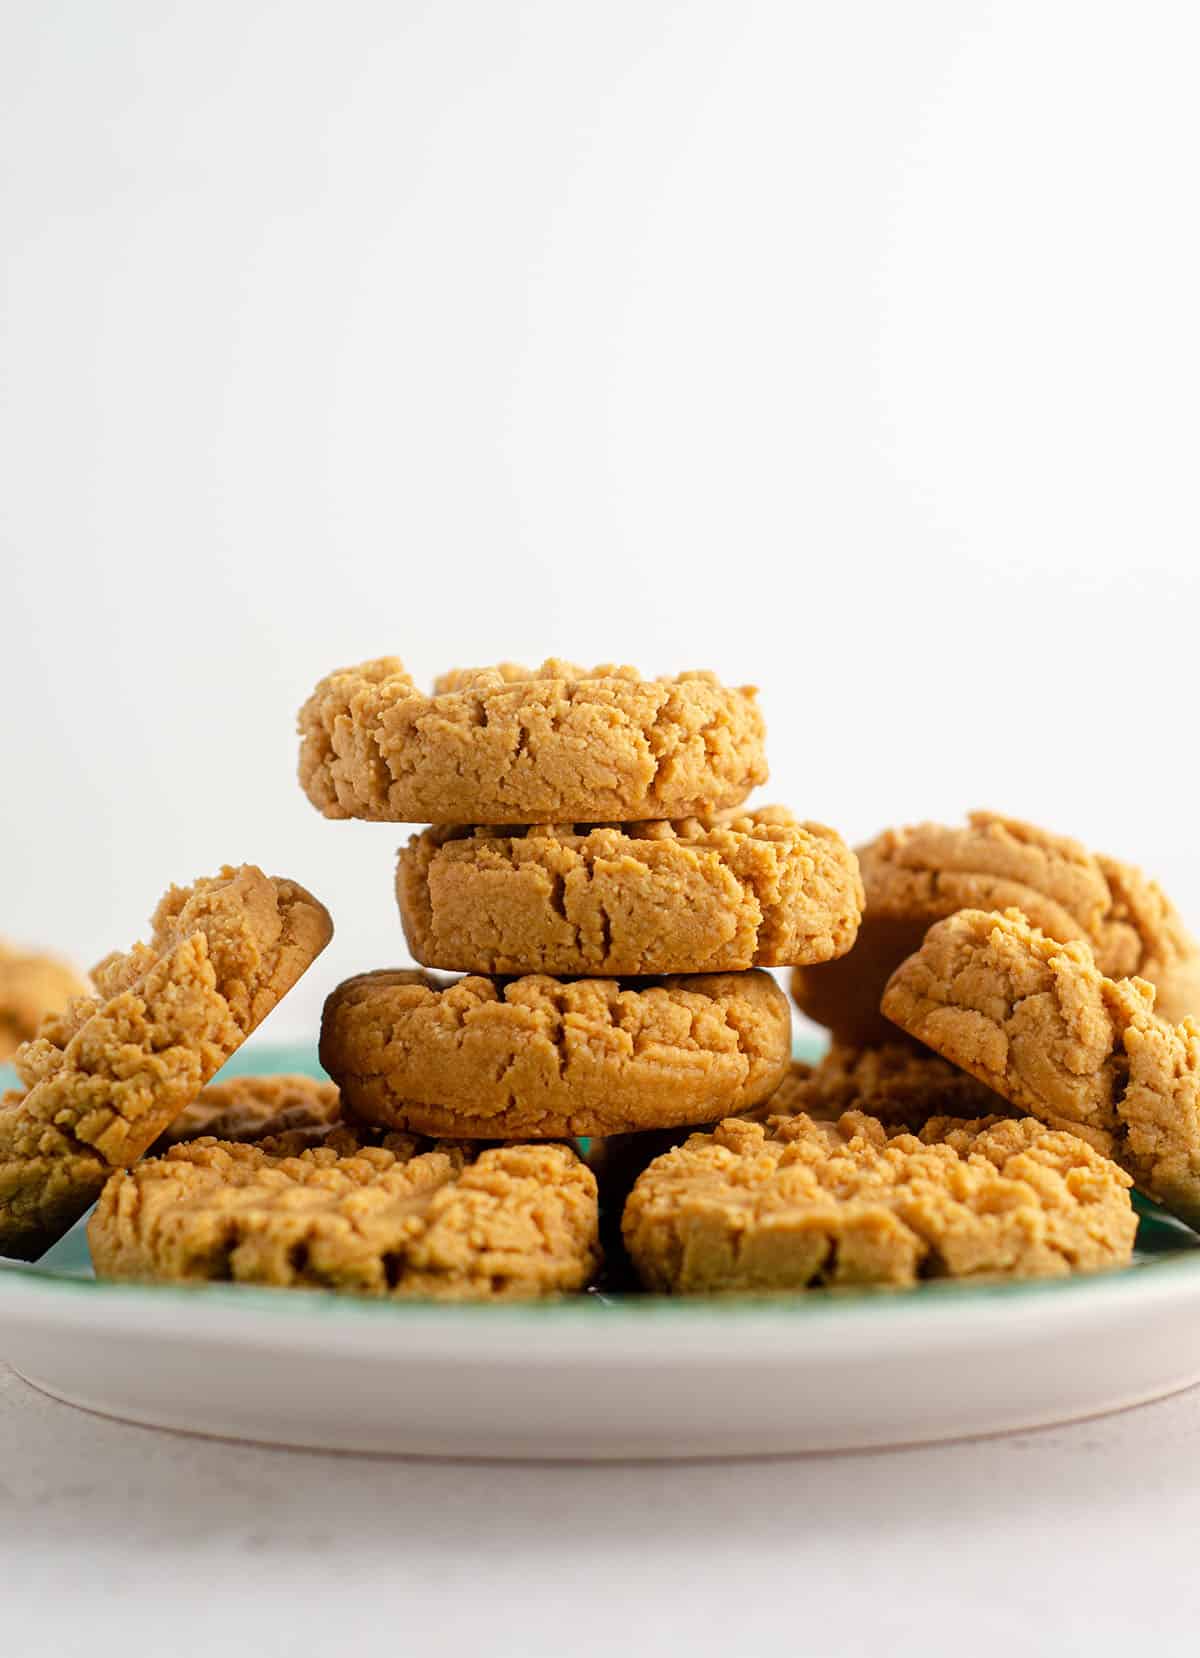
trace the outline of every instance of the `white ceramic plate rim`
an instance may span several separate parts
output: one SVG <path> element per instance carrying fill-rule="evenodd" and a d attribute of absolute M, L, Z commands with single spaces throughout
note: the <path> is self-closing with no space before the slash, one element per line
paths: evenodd
<path fill-rule="evenodd" d="M 0 1316 L 6 1326 L 188 1340 L 231 1342 L 264 1349 L 324 1347 L 333 1339 L 340 1351 L 363 1356 L 460 1356 L 523 1364 L 532 1356 L 560 1361 L 693 1355 L 737 1365 L 745 1362 L 745 1343 L 769 1342 L 773 1351 L 812 1355 L 822 1349 L 885 1356 L 898 1340 L 958 1347 L 965 1340 L 1008 1340 L 1053 1320 L 1062 1337 L 1111 1313 L 1152 1312 L 1200 1299 L 1200 1248 L 1108 1274 L 1012 1284 L 928 1284 L 902 1291 L 807 1292 L 800 1296 L 707 1298 L 703 1301 L 640 1296 L 609 1301 L 597 1296 L 546 1303 L 451 1306 L 360 1301 L 319 1291 L 273 1290 L 239 1286 L 174 1287 L 105 1283 L 18 1267 L 0 1272 Z"/>

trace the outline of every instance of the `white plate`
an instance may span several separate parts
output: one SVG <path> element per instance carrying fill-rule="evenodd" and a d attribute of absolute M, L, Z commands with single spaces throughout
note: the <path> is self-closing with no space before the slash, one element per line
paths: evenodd
<path fill-rule="evenodd" d="M 0 1351 L 33 1385 L 72 1404 L 145 1424 L 226 1437 L 363 1452 L 506 1458 L 690 1457 L 818 1451 L 926 1441 L 1038 1426 L 1141 1403 L 1200 1381 L 1200 1239 L 1150 1210 L 1143 1217 L 1137 1265 L 1095 1278 L 984 1287 L 930 1284 L 908 1292 L 800 1295 L 773 1299 L 670 1300 L 590 1296 L 555 1304 L 509 1307 L 386 1304 L 312 1293 L 212 1286 L 185 1289 L 100 1283 L 83 1275 L 78 1236 L 35 1267 L 0 1269 Z M 257 1069 L 295 1067 L 296 1056 L 259 1051 Z"/>

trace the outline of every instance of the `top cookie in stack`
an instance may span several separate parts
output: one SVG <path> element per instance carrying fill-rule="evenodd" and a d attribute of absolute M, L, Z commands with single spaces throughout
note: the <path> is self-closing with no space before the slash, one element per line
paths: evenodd
<path fill-rule="evenodd" d="M 350 1111 L 379 1126 L 446 1136 L 530 1138 L 607 1134 L 699 1123 L 756 1106 L 775 1089 L 789 1065 L 791 1024 L 785 997 L 762 967 L 826 962 L 850 950 L 864 901 L 855 857 L 833 831 L 775 808 L 737 814 L 750 789 L 766 779 L 763 724 L 753 688 L 727 688 L 708 672 L 646 680 L 628 666 L 587 670 L 553 659 L 533 671 L 510 665 L 449 673 L 424 695 L 394 657 L 327 675 L 301 711 L 301 782 L 310 800 L 328 817 L 429 823 L 400 854 L 395 887 L 410 948 L 422 964 L 469 975 L 449 984 L 403 969 L 364 974 L 339 986 L 326 1003 L 320 1052 Z"/>
<path fill-rule="evenodd" d="M 668 819 L 735 807 L 766 777 L 763 723 L 751 688 L 729 689 L 705 672 L 644 681 L 633 668 L 605 666 L 589 671 L 552 658 L 534 672 L 508 663 L 489 669 L 452 671 L 436 680 L 433 696 L 420 692 L 397 658 L 383 657 L 323 678 L 300 713 L 300 780 L 311 802 L 328 817 L 440 824 L 520 824 Z"/>

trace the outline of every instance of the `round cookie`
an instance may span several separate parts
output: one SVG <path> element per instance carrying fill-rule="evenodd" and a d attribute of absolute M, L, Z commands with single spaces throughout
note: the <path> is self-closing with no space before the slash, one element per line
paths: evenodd
<path fill-rule="evenodd" d="M 336 988 L 324 1006 L 320 1052 L 322 1067 L 339 1083 L 346 1112 L 379 1126 L 454 1137 L 535 1139 L 601 1135 L 705 1121 L 752 1106 L 771 1093 L 788 1069 L 791 1019 L 786 998 L 767 973 L 675 977 L 634 988 L 612 979 L 557 980 L 537 974 L 500 982 L 473 975 L 443 985 L 419 972 L 387 970 L 354 977 Z"/>
<path fill-rule="evenodd" d="M 756 1120 L 806 1113 L 817 1119 L 835 1120 L 848 1110 L 857 1110 L 891 1125 L 902 1124 L 916 1131 L 933 1118 L 976 1119 L 1011 1115 L 1007 1101 L 948 1061 L 909 1042 L 894 1040 L 887 1044 L 862 1048 L 834 1044 L 815 1067 L 796 1062 L 778 1090 L 755 1113 Z"/>
<path fill-rule="evenodd" d="M 164 1132 L 154 1149 L 164 1151 L 172 1145 L 207 1137 L 229 1142 L 258 1143 L 287 1133 L 319 1137 L 341 1122 L 341 1100 L 335 1084 L 305 1075 L 278 1074 L 240 1077 L 217 1081 L 204 1088 Z"/>
<path fill-rule="evenodd" d="M 897 969 L 882 998 L 884 1011 L 898 1026 L 998 1092 L 1016 1108 L 1084 1136 L 1127 1170 L 1138 1186 L 1193 1226 L 1200 1224 L 1200 1027 L 1190 1017 L 1175 1027 L 1155 1013 L 1153 987 L 1140 979 L 1110 979 L 1100 971 L 1088 946 L 1078 940 L 1064 945 L 1033 928 L 1018 910 L 996 913 L 964 910 L 930 928 L 920 950 Z"/>
<path fill-rule="evenodd" d="M 34 1036 L 42 1019 L 48 1015 L 62 1013 L 73 997 L 89 995 L 89 984 L 72 967 L 56 958 L 39 953 L 14 950 L 0 939 L 0 1063 L 8 1060 L 20 1045 Z"/>
<path fill-rule="evenodd" d="M 244 864 L 184 888 L 170 888 L 155 911 L 151 942 L 105 958 L 92 972 L 97 996 L 75 999 L 64 1014 L 44 1019 L 38 1037 L 18 1050 L 14 1066 L 27 1091 L 7 1094 L 0 1104 L 0 1253 L 34 1259 L 93 1203 L 112 1168 L 132 1164 L 143 1154 L 299 978 L 330 938 L 333 928 L 325 908 L 299 885 Z"/>
<path fill-rule="evenodd" d="M 584 1288 L 598 1267 L 596 1180 L 569 1147 L 516 1145 L 485 1150 L 441 1144 L 424 1148 L 399 1136 L 381 1146 L 357 1146 L 345 1130 L 333 1130 L 339 1149 L 329 1144 L 289 1155 L 262 1145 L 228 1144 L 208 1139 L 174 1147 L 164 1157 L 111 1176 L 87 1231 L 96 1272 L 100 1277 L 180 1283 L 212 1281 L 329 1289 L 382 1297 L 496 1301 L 552 1295 Z"/>
<path fill-rule="evenodd" d="M 419 691 L 397 658 L 385 657 L 332 673 L 320 682 L 300 712 L 300 782 L 310 801 L 327 817 L 454 824 L 565 823 L 679 818 L 736 806 L 767 776 L 762 719 L 752 687 L 726 688 L 709 673 L 686 673 L 674 679 L 643 679 L 633 668 L 604 666 L 589 670 L 551 658 L 535 671 L 504 664 L 497 668 L 456 671 L 437 680 L 432 696 Z"/>
<path fill-rule="evenodd" d="M 558 976 L 704 973 L 829 960 L 851 949 L 864 902 L 855 856 L 833 829 L 798 821 L 778 807 L 747 814 L 613 825 L 550 826 L 509 829 L 441 827 L 416 835 L 399 854 L 395 888 L 411 954 L 426 966 L 486 974 L 542 972 Z"/>
<path fill-rule="evenodd" d="M 1078 938 L 1091 944 L 1102 971 L 1115 978 L 1137 974 L 1157 985 L 1160 1012 L 1173 1020 L 1200 1009 L 1200 950 L 1162 890 L 1133 867 L 1090 852 L 1076 841 L 997 814 L 974 811 L 963 828 L 929 823 L 886 831 L 858 851 L 867 909 L 855 948 L 838 962 L 818 968 L 799 967 L 792 978 L 792 994 L 802 1010 L 846 1043 L 871 1044 L 889 1041 L 888 1025 L 879 1012 L 879 1000 L 890 973 L 920 945 L 927 927 L 962 908 L 997 911 L 1017 907 L 1041 930 L 1064 943 Z"/>
<path fill-rule="evenodd" d="M 1129 1177 L 1082 1140 L 1029 1119 L 965 1122 L 941 1119 L 914 1137 L 856 1111 L 831 1124 L 801 1115 L 761 1124 L 732 1118 L 652 1162 L 635 1184 L 622 1219 L 625 1243 L 646 1289 L 673 1294 L 794 1290 L 820 1285 L 912 1285 L 921 1279 L 1047 1277 L 1119 1266 L 1130 1260 L 1137 1223 L 1129 1196 Z"/>

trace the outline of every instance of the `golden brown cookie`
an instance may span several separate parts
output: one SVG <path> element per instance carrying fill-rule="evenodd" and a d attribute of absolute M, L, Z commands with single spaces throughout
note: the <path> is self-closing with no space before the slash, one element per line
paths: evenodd
<path fill-rule="evenodd" d="M 336 1085 L 326 1080 L 303 1075 L 278 1074 L 246 1076 L 222 1080 L 205 1087 L 165 1131 L 154 1149 L 164 1151 L 171 1145 L 206 1137 L 229 1142 L 251 1143 L 290 1133 L 319 1136 L 341 1121 L 340 1097 Z"/>
<path fill-rule="evenodd" d="M 809 1061 L 793 1059 L 777 1089 L 757 1106 L 741 1115 L 763 1122 L 771 1115 L 793 1115 L 806 1110 L 815 1115 L 822 1114 L 815 1108 L 817 1103 L 811 1087 L 813 1076 L 818 1067 Z M 716 1127 L 716 1122 L 705 1126 L 706 1132 Z"/>
<path fill-rule="evenodd" d="M 779 1089 L 754 1113 L 757 1120 L 805 1113 L 817 1119 L 835 1120 L 848 1110 L 856 1110 L 892 1125 L 902 1124 L 917 1131 L 932 1118 L 974 1119 L 1012 1115 L 1007 1101 L 941 1057 L 910 1042 L 895 1040 L 887 1044 L 862 1048 L 834 1044 L 814 1067 L 797 1061 Z"/>
<path fill-rule="evenodd" d="M 300 712 L 300 781 L 309 799 L 326 817 L 455 824 L 565 823 L 680 818 L 739 805 L 754 786 L 765 781 L 764 730 L 753 687 L 726 688 L 709 673 L 688 673 L 673 679 L 642 679 L 633 668 L 604 666 L 589 670 L 553 658 L 534 671 L 512 666 L 452 672 L 437 681 L 432 696 L 419 691 L 397 658 L 386 657 L 334 672 L 320 682 Z"/>
<path fill-rule="evenodd" d="M 851 948 L 862 911 L 862 891 L 854 855 L 833 829 L 796 821 L 780 807 L 747 814 L 618 825 L 550 826 L 510 829 L 436 827 L 413 837 L 399 855 L 395 888 L 410 951 L 425 966 L 468 972 L 614 976 L 727 971 L 828 960 Z"/>
<path fill-rule="evenodd" d="M 771 1093 L 786 1072 L 791 1042 L 787 999 L 767 973 L 678 977 L 632 987 L 611 979 L 557 980 L 537 974 L 501 982 L 473 975 L 443 985 L 419 972 L 387 970 L 351 978 L 333 991 L 324 1008 L 320 1051 L 322 1067 L 339 1083 L 346 1112 L 379 1126 L 456 1137 L 536 1139 L 600 1135 L 707 1120 L 751 1106 Z"/>
<path fill-rule="evenodd" d="M 0 1105 L 0 1253 L 32 1259 L 64 1232 L 96 1198 L 109 1170 L 136 1162 L 303 973 L 330 938 L 333 926 L 323 906 L 295 882 L 268 877 L 250 864 L 182 888 L 170 888 L 155 912 L 151 942 L 107 957 L 92 971 L 98 995 L 75 1000 L 63 1015 L 44 1020 L 39 1036 L 19 1050 L 14 1064 L 27 1092 L 8 1094 Z"/>
<path fill-rule="evenodd" d="M 1062 945 L 1035 928 L 1017 910 L 996 914 L 966 909 L 929 929 L 921 950 L 899 967 L 886 988 L 882 1007 L 895 1023 L 1025 1111 L 1084 1136 L 1127 1169 L 1141 1188 L 1192 1225 L 1200 1224 L 1200 1028 L 1190 1017 L 1175 1027 L 1155 1013 L 1153 987 L 1139 979 L 1112 980 L 1101 973 L 1088 946 L 1080 941 Z"/>
<path fill-rule="evenodd" d="M 856 1047 L 876 1046 L 895 1039 L 894 1029 L 878 1010 L 884 984 L 897 964 L 919 947 L 929 923 L 923 920 L 898 922 L 876 917 L 871 913 L 869 893 L 854 947 L 845 956 L 818 967 L 796 966 L 790 976 L 791 995 L 802 1013 L 830 1031 L 835 1043 Z"/>
<path fill-rule="evenodd" d="M 858 852 L 866 897 L 866 912 L 855 948 L 838 962 L 816 968 L 800 967 L 793 976 L 792 992 L 800 1008 L 845 1043 L 870 1044 L 889 1041 L 887 1023 L 878 1012 L 883 986 L 900 961 L 919 948 L 927 926 L 963 908 L 1000 911 L 1015 906 L 1046 934 L 1063 942 L 1080 939 L 1090 942 L 1102 971 L 1113 977 L 1140 975 L 1157 985 L 1160 1012 L 1174 1020 L 1200 1008 L 1200 950 L 1162 890 L 1133 867 L 1090 852 L 1076 841 L 997 814 L 974 811 L 963 828 L 929 823 L 886 831 Z"/>
<path fill-rule="evenodd" d="M 560 1145 L 513 1145 L 482 1151 L 442 1144 L 427 1150 L 398 1137 L 384 1146 L 354 1146 L 344 1130 L 335 1130 L 341 1149 L 329 1144 L 294 1155 L 272 1155 L 270 1148 L 203 1139 L 110 1178 L 87 1230 L 95 1269 L 100 1277 L 171 1282 L 226 1281 L 285 1287 L 324 1288 L 392 1298 L 424 1297 L 446 1300 L 510 1300 L 552 1295 L 584 1288 L 598 1265 L 596 1180 L 571 1149 Z"/>
<path fill-rule="evenodd" d="M 62 1012 L 73 997 L 90 994 L 87 981 L 66 963 L 44 954 L 13 949 L 0 940 L 0 1063 L 8 1060 L 20 1044 L 34 1036 L 43 1017 Z"/>
<path fill-rule="evenodd" d="M 679 1146 L 697 1131 L 712 1133 L 719 1120 L 585 1139 L 581 1153 L 597 1178 L 600 1196 L 602 1233 L 606 1267 L 606 1284 L 610 1287 L 627 1288 L 636 1277 L 628 1263 L 619 1230 L 625 1202 L 636 1180 L 652 1161 Z M 805 1086 L 814 1068 L 806 1062 L 794 1060 L 779 1086 L 764 1101 L 737 1114 L 745 1119 L 764 1123 L 773 1114 L 793 1114 L 801 1110 Z"/>
<path fill-rule="evenodd" d="M 816 1285 L 910 1285 L 924 1278 L 1046 1277 L 1123 1265 L 1130 1259 L 1137 1224 L 1124 1173 L 1082 1140 L 1029 1119 L 933 1122 L 918 1138 L 903 1132 L 891 1134 L 875 1119 L 854 1111 L 835 1124 L 800 1116 L 760 1124 L 731 1118 L 654 1161 L 635 1183 L 622 1220 L 625 1243 L 646 1288 L 667 1293 L 794 1290 Z"/>

